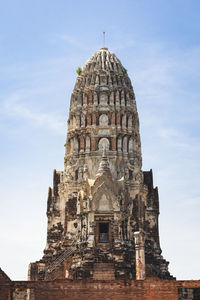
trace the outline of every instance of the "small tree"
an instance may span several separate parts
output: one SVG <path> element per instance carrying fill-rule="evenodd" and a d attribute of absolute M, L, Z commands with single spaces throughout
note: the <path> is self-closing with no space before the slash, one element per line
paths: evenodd
<path fill-rule="evenodd" d="M 77 74 L 80 75 L 82 71 L 82 68 L 79 66 L 76 71 Z"/>

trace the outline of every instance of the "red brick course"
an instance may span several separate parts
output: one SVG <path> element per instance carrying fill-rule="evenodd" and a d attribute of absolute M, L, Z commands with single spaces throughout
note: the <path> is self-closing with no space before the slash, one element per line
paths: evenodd
<path fill-rule="evenodd" d="M 92 116 L 92 124 L 95 125 L 96 125 L 96 113 L 93 113 Z"/>
<path fill-rule="evenodd" d="M 89 91 L 88 94 L 88 104 L 92 104 L 93 102 L 93 96 L 91 91 Z"/>
<path fill-rule="evenodd" d="M 83 136 L 80 136 L 80 150 L 84 151 L 85 149 L 85 140 Z"/>
<path fill-rule="evenodd" d="M 96 141 L 94 137 L 92 137 L 91 142 L 91 149 L 92 151 L 96 151 Z"/>
<path fill-rule="evenodd" d="M 0 267 L 0 300 L 5 300 L 9 299 L 10 300 L 10 288 L 11 282 L 10 278 L 6 275 L 2 269 Z"/>
<path fill-rule="evenodd" d="M 117 125 L 120 125 L 121 123 L 121 116 L 119 111 L 117 114 L 117 119 L 116 117 L 117 123 Z"/>
<path fill-rule="evenodd" d="M 116 151 L 116 137 L 113 137 L 112 140 L 112 150 L 115 151 Z"/>
<path fill-rule="evenodd" d="M 93 125 L 92 124 L 91 115 L 88 114 L 87 117 L 87 126 Z"/>
<path fill-rule="evenodd" d="M 178 300 L 178 288 L 200 288 L 200 281 L 190 281 L 162 280 L 155 278 L 150 278 L 143 281 L 129 280 L 121 280 L 105 281 L 101 280 L 97 281 L 93 280 L 86 281 L 82 280 L 73 280 L 63 279 L 52 281 L 8 281 L 0 282 L 0 300 L 11 300 L 10 296 L 15 289 L 24 290 L 29 288 L 34 290 L 35 300 L 89 300 L 87 299 L 96 300 L 168 300 Z"/>
<path fill-rule="evenodd" d="M 112 113 L 111 120 L 111 125 L 115 125 L 115 113 Z"/>

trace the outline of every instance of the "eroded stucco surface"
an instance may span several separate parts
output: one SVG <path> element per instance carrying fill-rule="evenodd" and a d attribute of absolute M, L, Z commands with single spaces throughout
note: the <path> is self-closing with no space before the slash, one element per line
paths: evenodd
<path fill-rule="evenodd" d="M 88 60 L 77 78 L 71 97 L 67 135 L 65 147 L 64 171 L 54 171 L 53 180 L 53 188 L 49 188 L 47 206 L 48 225 L 47 230 L 47 242 L 43 258 L 38 262 L 30 264 L 29 279 L 80 278 L 95 278 L 99 272 L 99 263 L 107 264 L 107 275 L 117 279 L 143 279 L 149 276 L 157 276 L 161 278 L 170 279 L 171 277 L 168 271 L 168 262 L 162 257 L 159 240 L 158 225 L 159 206 L 158 191 L 153 185 L 152 171 L 143 171 L 139 127 L 139 121 L 134 93 L 131 82 L 126 70 L 116 56 L 106 48 L 101 48 Z"/>

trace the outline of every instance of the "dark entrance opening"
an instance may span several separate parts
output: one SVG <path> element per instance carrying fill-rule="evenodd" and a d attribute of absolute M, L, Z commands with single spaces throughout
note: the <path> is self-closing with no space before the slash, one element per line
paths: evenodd
<path fill-rule="evenodd" d="M 99 223 L 99 243 L 109 243 L 109 223 Z"/>

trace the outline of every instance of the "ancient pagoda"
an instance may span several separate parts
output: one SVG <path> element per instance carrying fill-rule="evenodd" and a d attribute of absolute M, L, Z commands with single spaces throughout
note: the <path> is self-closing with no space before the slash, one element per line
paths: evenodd
<path fill-rule="evenodd" d="M 153 180 L 152 171 L 142 171 L 142 161 L 139 122 L 134 92 L 131 82 L 126 70 L 116 56 L 104 46 L 88 60 L 83 68 L 79 68 L 76 82 L 71 97 L 66 144 L 66 152 L 64 160 L 64 171 L 54 171 L 53 180 L 53 188 L 49 188 L 47 206 L 48 225 L 47 230 L 47 242 L 43 257 L 40 261 L 30 264 L 29 271 L 29 280 L 50 280 L 60 278 L 83 279 L 144 279 L 148 277 L 158 277 L 162 279 L 173 279 L 168 270 L 168 263 L 161 255 L 158 226 L 159 204 L 158 189 L 153 187 Z"/>

